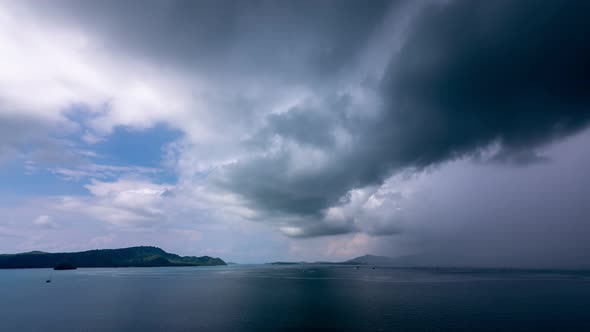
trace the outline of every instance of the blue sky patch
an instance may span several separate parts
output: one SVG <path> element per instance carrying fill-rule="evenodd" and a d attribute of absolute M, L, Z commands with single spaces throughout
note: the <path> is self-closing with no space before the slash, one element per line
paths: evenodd
<path fill-rule="evenodd" d="M 159 124 L 151 128 L 142 130 L 132 129 L 122 126 L 116 127 L 110 135 L 104 140 L 92 145 L 87 147 L 104 158 L 102 162 L 118 165 L 133 165 L 147 167 L 161 167 L 164 146 L 182 137 L 182 133 L 163 124 Z"/>

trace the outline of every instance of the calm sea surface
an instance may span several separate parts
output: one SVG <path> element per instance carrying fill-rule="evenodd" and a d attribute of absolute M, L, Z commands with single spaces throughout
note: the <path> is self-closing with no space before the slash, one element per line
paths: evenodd
<path fill-rule="evenodd" d="M 192 267 L 160 268 L 79 269 L 74 271 L 52 271 L 48 269 L 0 270 L 0 331 L 249 331 L 272 330 L 418 331 L 590 331 L 590 273 L 554 271 L 510 271 L 467 269 L 403 269 L 362 267 L 358 270 L 349 266 L 230 266 L 197 268 Z M 52 283 L 44 282 L 51 276 Z"/>

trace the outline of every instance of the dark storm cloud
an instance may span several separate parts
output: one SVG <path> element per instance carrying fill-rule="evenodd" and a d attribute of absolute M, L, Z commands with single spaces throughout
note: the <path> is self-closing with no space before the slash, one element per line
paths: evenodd
<path fill-rule="evenodd" d="M 247 146 L 257 145 L 258 148 L 268 149 L 272 144 L 272 139 L 277 136 L 292 141 L 305 148 L 311 148 L 326 154 L 328 165 L 311 166 L 311 170 L 302 174 L 289 175 L 289 170 L 294 164 L 292 151 L 284 147 L 273 153 L 265 153 L 226 167 L 218 172 L 217 180 L 222 186 L 227 187 L 243 196 L 253 205 L 272 214 L 284 213 L 307 217 L 314 216 L 319 217 L 323 209 L 338 202 L 347 191 L 352 188 L 351 183 L 360 177 L 355 172 L 362 169 L 362 159 L 354 160 L 357 152 L 355 148 L 341 157 L 335 150 L 335 130 L 340 127 L 348 131 L 359 129 L 362 124 L 347 116 L 345 111 L 351 107 L 348 95 L 327 97 L 322 105 L 311 107 L 295 107 L 284 113 L 270 115 L 267 120 L 268 124 L 250 140 L 246 142 Z M 350 230 L 350 228 L 336 227 L 333 231 L 340 233 Z M 337 160 L 337 158 L 352 158 L 349 160 Z M 321 233 L 317 228 L 313 233 Z"/>
<path fill-rule="evenodd" d="M 384 131 L 390 131 L 379 141 L 395 148 L 396 160 L 419 165 L 425 165 L 469 153 L 496 140 L 517 158 L 525 155 L 522 151 L 572 133 L 586 126 L 590 117 L 590 44 L 586 43 L 590 28 L 587 17 L 590 12 L 590 3 L 583 1 L 495 1 L 491 2 L 461 1 L 447 5 L 430 7 L 419 17 L 411 35 L 398 57 L 393 60 L 383 87 L 388 104 Z"/>
<path fill-rule="evenodd" d="M 145 58 L 167 67 L 182 67 L 186 70 L 207 73 L 211 79 L 224 78 L 235 80 L 254 80 L 252 76 L 244 77 L 245 73 L 255 73 L 258 77 L 277 76 L 276 70 L 280 68 L 279 81 L 299 81 L 309 79 L 310 74 L 314 79 L 331 78 L 345 68 L 355 64 L 357 53 L 362 50 L 369 36 L 382 20 L 388 9 L 396 2 L 379 0 L 366 3 L 355 1 L 171 1 L 77 1 L 63 0 L 49 3 L 33 2 L 35 7 L 43 6 L 44 15 L 50 13 L 55 20 L 74 21 L 76 26 L 102 38 L 101 42 L 113 50 Z"/>
<path fill-rule="evenodd" d="M 590 31 L 590 3 L 583 1 L 455 1 L 448 4 L 438 4 L 428 7 L 414 20 L 401 51 L 390 60 L 388 69 L 378 88 L 384 105 L 376 119 L 353 120 L 337 115 L 326 121 L 325 111 L 337 114 L 346 106 L 362 113 L 363 108 L 345 103 L 323 105 L 328 109 L 320 111 L 293 109 L 289 112 L 271 116 L 269 122 L 275 134 L 303 145 L 313 145 L 329 155 L 328 164 L 291 176 L 287 171 L 290 151 L 284 150 L 238 163 L 226 169 L 225 185 L 241 194 L 259 209 L 296 215 L 320 215 L 323 209 L 337 204 L 348 190 L 380 183 L 394 172 L 409 168 L 420 169 L 460 157 L 477 155 L 494 143 L 498 144 L 500 150 L 488 160 L 525 164 L 545 159 L 534 152 L 539 146 L 576 132 L 585 127 L 590 119 L 590 45 L 587 41 Z M 335 128 L 344 128 L 353 138 L 351 145 L 341 150 L 332 148 L 332 133 Z M 343 232 L 356 230 L 351 227 L 338 229 Z"/>

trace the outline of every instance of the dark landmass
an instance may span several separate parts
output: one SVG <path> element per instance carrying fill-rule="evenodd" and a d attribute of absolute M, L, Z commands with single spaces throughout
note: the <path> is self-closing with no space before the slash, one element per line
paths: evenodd
<path fill-rule="evenodd" d="M 222 259 L 206 256 L 199 257 L 191 256 L 181 256 L 174 254 L 168 253 L 159 248 L 150 246 L 140 246 L 120 249 L 105 249 L 66 253 L 49 253 L 38 251 L 16 254 L 8 254 L 0 255 L 0 268 L 53 268 L 62 263 L 66 262 L 76 267 L 154 267 L 177 266 L 204 266 L 227 265 Z"/>
<path fill-rule="evenodd" d="M 529 272 L 542 273 L 554 273 L 567 271 L 567 273 L 581 273 L 581 275 L 589 275 L 590 269 L 584 267 L 574 268 L 518 267 L 484 266 L 463 266 L 441 265 L 434 264 L 419 255 L 409 255 L 394 257 L 371 255 L 365 255 L 341 262 L 327 262 L 323 261 L 313 262 L 278 262 L 266 263 L 270 265 L 311 265 L 315 266 L 326 265 L 345 265 L 352 266 L 356 268 L 369 268 L 374 269 L 380 267 L 390 267 L 404 269 L 424 269 L 457 274 L 470 274 L 509 273 L 525 273 Z"/>
<path fill-rule="evenodd" d="M 343 263 L 358 265 L 381 265 L 385 266 L 394 265 L 399 265 L 400 260 L 398 259 L 385 256 L 367 255 L 354 258 Z"/>
<path fill-rule="evenodd" d="M 326 261 L 310 262 L 272 262 L 266 264 L 275 265 L 368 265 L 391 266 L 398 266 L 407 264 L 405 257 L 397 258 L 393 258 L 384 256 L 368 255 L 357 257 L 346 261 L 340 262 L 330 262 Z"/>
<path fill-rule="evenodd" d="M 280 262 L 271 262 L 266 264 L 273 265 L 294 265 L 305 264 L 309 264 L 311 263 L 303 262 L 284 262 L 278 261 Z"/>
<path fill-rule="evenodd" d="M 57 265 L 52 269 L 57 270 L 73 270 L 78 269 L 75 266 L 69 263 L 61 263 Z"/>
<path fill-rule="evenodd" d="M 329 262 L 325 261 L 317 262 L 308 262 L 304 261 L 296 262 L 279 261 L 277 262 L 272 262 L 266 263 L 264 264 L 271 265 L 349 265 L 349 263 L 345 262 Z"/>

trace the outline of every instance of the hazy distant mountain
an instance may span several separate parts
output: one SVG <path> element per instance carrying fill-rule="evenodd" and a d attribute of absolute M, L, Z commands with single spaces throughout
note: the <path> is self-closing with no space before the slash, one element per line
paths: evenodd
<path fill-rule="evenodd" d="M 351 264 L 368 265 L 398 265 L 398 259 L 385 256 L 369 255 L 365 255 L 363 256 L 357 257 L 347 261 L 345 263 Z"/>
<path fill-rule="evenodd" d="M 402 266 L 413 265 L 414 260 L 414 256 L 405 256 L 393 258 L 392 257 L 372 255 L 366 255 L 358 257 L 346 261 L 340 262 L 330 262 L 326 261 L 306 262 L 303 261 L 299 262 L 288 262 L 283 261 L 267 263 L 273 265 L 302 265 L 300 264 L 309 265 L 370 265 L 393 266 Z"/>
<path fill-rule="evenodd" d="M 0 268 L 53 268 L 59 264 L 66 263 L 71 264 L 76 267 L 147 267 L 170 266 L 198 266 L 227 265 L 222 259 L 206 256 L 199 257 L 191 256 L 181 256 L 174 254 L 168 253 L 158 247 L 144 246 L 118 249 L 105 249 L 66 253 L 48 253 L 37 251 L 27 253 L 0 255 Z"/>
<path fill-rule="evenodd" d="M 365 255 L 343 262 L 347 264 L 372 265 L 392 266 L 403 267 L 410 267 L 429 266 L 433 266 L 430 261 L 425 260 L 424 256 L 418 255 L 409 255 L 394 257 L 381 256 L 373 255 Z"/>

